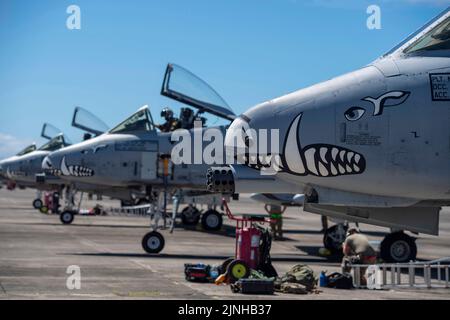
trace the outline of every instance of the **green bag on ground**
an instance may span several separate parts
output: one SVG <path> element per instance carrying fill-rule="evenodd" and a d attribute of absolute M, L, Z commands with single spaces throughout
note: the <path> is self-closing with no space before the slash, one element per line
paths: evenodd
<path fill-rule="evenodd" d="M 304 285 L 297 283 L 291 283 L 287 282 L 289 283 L 282 283 L 280 289 L 280 291 L 284 293 L 299 294 L 308 294 L 309 291 L 308 291 Z"/>
<path fill-rule="evenodd" d="M 315 288 L 317 280 L 314 275 L 314 273 L 312 269 L 306 265 L 299 264 L 292 267 L 284 276 L 280 278 L 275 281 L 275 287 L 281 290 L 282 284 L 289 283 L 297 283 L 303 285 L 309 292 Z"/>
<path fill-rule="evenodd" d="M 274 277 L 268 277 L 262 272 L 257 270 L 251 269 L 249 279 L 258 279 L 271 280 L 275 281 L 276 278 Z"/>

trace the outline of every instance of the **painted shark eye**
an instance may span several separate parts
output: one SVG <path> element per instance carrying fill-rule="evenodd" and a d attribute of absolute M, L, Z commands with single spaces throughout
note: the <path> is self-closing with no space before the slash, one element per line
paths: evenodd
<path fill-rule="evenodd" d="M 347 120 L 352 121 L 356 121 L 360 119 L 364 114 L 365 113 L 365 109 L 358 107 L 351 107 L 344 114 Z"/>

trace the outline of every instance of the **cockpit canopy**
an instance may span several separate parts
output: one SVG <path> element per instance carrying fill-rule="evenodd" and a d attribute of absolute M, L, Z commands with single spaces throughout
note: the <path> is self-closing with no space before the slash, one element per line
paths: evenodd
<path fill-rule="evenodd" d="M 154 130 L 154 126 L 152 117 L 148 108 L 148 106 L 144 106 L 128 118 L 122 122 L 114 128 L 109 131 L 109 133 L 128 133 L 140 131 L 150 131 Z"/>
<path fill-rule="evenodd" d="M 168 64 L 166 70 L 161 91 L 161 94 L 165 96 L 185 104 L 195 107 L 201 112 L 207 112 L 225 119 L 234 120 L 236 116 L 224 99 L 210 86 L 204 81 L 186 69 L 176 64 Z"/>
<path fill-rule="evenodd" d="M 33 144 L 28 146 L 18 153 L 17 152 L 17 156 L 21 156 L 27 154 L 36 150 L 37 150 L 36 144 Z"/>
<path fill-rule="evenodd" d="M 421 51 L 444 50 L 450 50 L 450 15 L 446 19 L 424 34 L 404 50 L 404 53 L 411 53 Z"/>
<path fill-rule="evenodd" d="M 81 107 L 76 107 L 74 111 L 72 122 L 72 126 L 96 135 L 100 135 L 109 130 L 109 127 L 101 120 L 90 112 L 85 109 Z"/>
<path fill-rule="evenodd" d="M 68 146 L 69 144 L 66 140 L 63 134 L 59 134 L 48 142 L 39 148 L 38 150 L 43 151 L 54 151 L 64 147 Z"/>
<path fill-rule="evenodd" d="M 62 131 L 56 127 L 48 123 L 44 123 L 43 128 L 42 126 L 41 137 L 50 140 L 58 135 L 62 133 Z"/>
<path fill-rule="evenodd" d="M 389 55 L 404 54 L 418 54 L 444 51 L 447 55 L 450 48 L 450 7 L 449 7 L 429 22 L 413 33 L 385 54 L 382 56 L 385 57 Z"/>

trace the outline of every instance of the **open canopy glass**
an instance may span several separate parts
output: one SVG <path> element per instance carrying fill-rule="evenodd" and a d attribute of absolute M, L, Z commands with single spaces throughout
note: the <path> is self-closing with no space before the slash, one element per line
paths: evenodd
<path fill-rule="evenodd" d="M 144 106 L 132 115 L 118 125 L 116 127 L 109 131 L 109 133 L 127 133 L 141 131 L 149 131 L 154 130 L 153 120 L 151 116 L 150 112 L 147 106 Z"/>
<path fill-rule="evenodd" d="M 234 113 L 224 100 L 214 89 L 201 79 L 189 71 L 175 64 L 168 64 L 165 75 L 162 87 L 161 94 L 175 100 L 194 107 L 203 112 L 205 111 L 214 115 L 230 120 L 232 120 L 236 117 Z"/>
<path fill-rule="evenodd" d="M 76 107 L 74 111 L 72 122 L 72 126 L 93 134 L 98 135 L 108 131 L 109 127 L 101 120 L 90 112 L 85 109 L 81 107 Z"/>
<path fill-rule="evenodd" d="M 62 133 L 62 131 L 56 127 L 48 123 L 44 123 L 43 128 L 42 126 L 41 136 L 46 139 L 50 140 L 58 135 Z"/>

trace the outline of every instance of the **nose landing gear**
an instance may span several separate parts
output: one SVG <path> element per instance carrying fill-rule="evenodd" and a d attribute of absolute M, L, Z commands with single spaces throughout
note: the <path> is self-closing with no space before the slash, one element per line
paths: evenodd
<path fill-rule="evenodd" d="M 43 205 L 43 201 L 39 198 L 38 198 L 34 200 L 32 204 L 34 209 L 39 210 Z"/>
<path fill-rule="evenodd" d="M 64 210 L 60 215 L 60 221 L 64 224 L 71 224 L 73 222 L 75 213 L 73 211 L 69 210 Z"/>
<path fill-rule="evenodd" d="M 142 242 L 142 246 L 144 250 L 148 253 L 152 254 L 159 253 L 164 248 L 165 242 L 164 238 L 161 233 L 160 233 L 156 231 L 153 231 L 148 233 L 143 237 Z"/>

